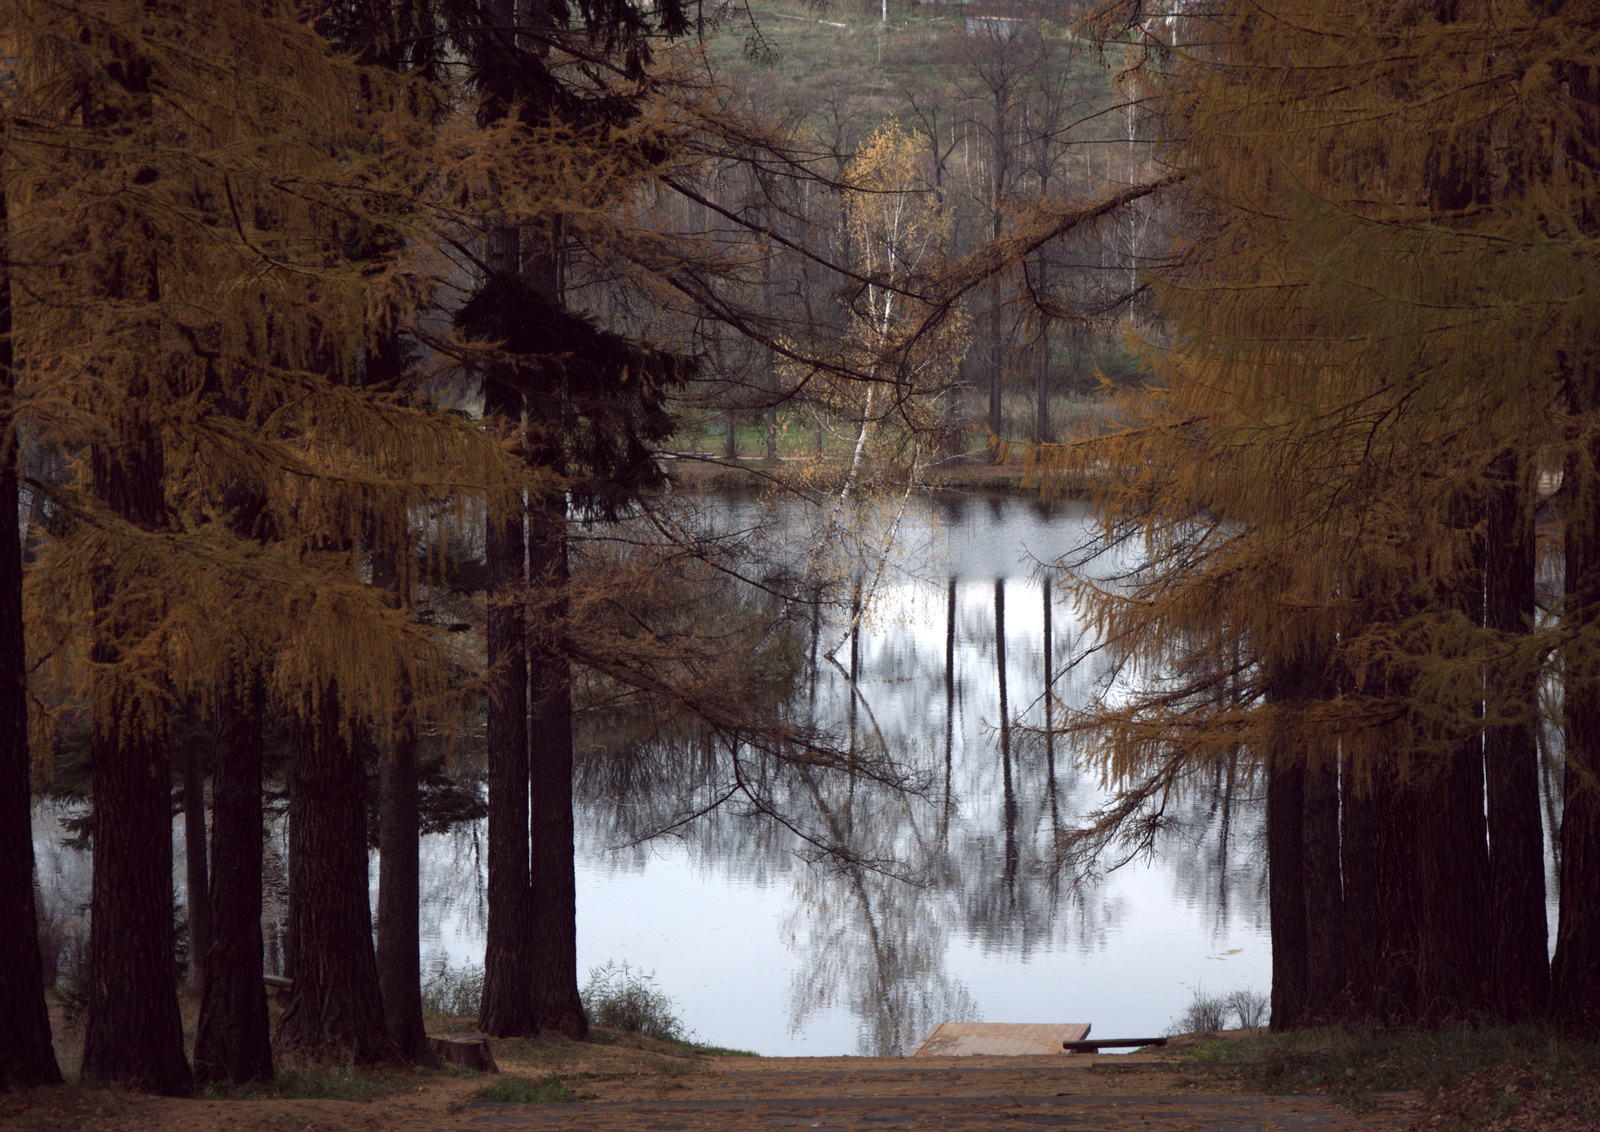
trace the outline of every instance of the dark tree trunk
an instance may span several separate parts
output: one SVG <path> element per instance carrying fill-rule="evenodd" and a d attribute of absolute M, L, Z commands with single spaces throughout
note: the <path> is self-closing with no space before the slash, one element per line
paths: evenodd
<path fill-rule="evenodd" d="M 172 875 L 170 725 L 166 692 L 150 671 L 129 672 L 124 649 L 151 633 L 159 620 L 159 595 L 115 574 L 115 564 L 100 565 L 92 584 L 94 610 L 91 763 L 94 812 L 88 1005 L 81 1076 L 85 1082 L 112 1084 L 165 1095 L 189 1095 L 193 1077 L 185 1057 L 177 993 Z M 120 391 L 124 400 L 107 414 L 117 431 L 116 438 L 92 450 L 94 491 L 115 515 L 142 530 L 160 530 L 167 524 L 162 489 L 164 463 L 157 427 L 143 416 L 143 405 L 153 392 L 146 374 L 130 375 Z"/>
<path fill-rule="evenodd" d="M 230 668 L 218 692 L 215 713 L 216 742 L 213 757 L 213 811 L 210 878 L 211 940 L 206 957 L 194 1061 L 196 1075 L 200 1083 L 270 1081 L 273 1075 L 267 1000 L 262 980 L 262 779 L 263 695 L 259 670 L 253 665 Z"/>
<path fill-rule="evenodd" d="M 1354 1021 L 1369 1017 L 1375 1009 L 1375 976 L 1379 959 L 1378 936 L 1376 808 L 1369 785 L 1359 782 L 1353 760 L 1348 755 L 1342 760 L 1340 779 L 1341 826 L 1339 848 L 1343 887 L 1343 939 L 1348 1000 L 1347 1013 Z"/>
<path fill-rule="evenodd" d="M 386 1030 L 372 937 L 365 802 L 367 772 L 346 731 L 337 683 L 330 679 L 305 706 L 290 772 L 288 947 L 293 986 L 273 1040 L 278 1059 L 337 1065 L 364 1065 L 399 1061 L 399 1052 Z"/>
<path fill-rule="evenodd" d="M 419 930 L 420 877 L 418 860 L 420 824 L 418 793 L 417 736 L 410 681 L 403 674 L 398 685 L 389 748 L 382 758 L 379 771 L 379 831 L 380 875 L 376 957 L 386 1028 L 409 1064 L 432 1064 L 436 1059 L 428 1044 L 422 1011 Z M 373 585 L 388 591 L 395 607 L 408 606 L 403 537 L 378 538 L 373 557 Z"/>
<path fill-rule="evenodd" d="M 207 872 L 207 839 L 204 788 L 204 773 L 199 736 L 186 735 L 183 744 L 183 803 L 185 826 L 185 855 L 190 955 L 189 984 L 196 988 L 203 986 L 203 971 L 210 939 L 210 911 Z"/>
<path fill-rule="evenodd" d="M 1489 867 L 1485 811 L 1482 731 L 1476 706 L 1473 717 L 1439 756 L 1439 763 L 1417 775 L 1417 861 L 1423 898 L 1419 962 L 1422 978 L 1419 1024 L 1473 1020 L 1483 1017 L 1488 1007 L 1488 961 L 1493 938 L 1489 930 Z M 1473 560 L 1461 575 L 1441 590 L 1452 608 L 1477 625 L 1482 625 L 1484 582 L 1482 542 L 1472 535 Z M 1459 507 L 1463 528 L 1476 518 L 1476 507 Z"/>
<path fill-rule="evenodd" d="M 1266 757 L 1269 906 L 1272 954 L 1271 1029 L 1288 1031 L 1313 1022 L 1311 991 L 1313 977 L 1331 980 L 1325 965 L 1332 957 L 1312 950 L 1326 941 L 1312 941 L 1311 912 L 1331 898 L 1328 893 L 1315 890 L 1315 885 L 1326 881 L 1327 862 L 1323 845 L 1308 853 L 1308 818 L 1308 798 L 1323 802 L 1315 744 L 1319 737 L 1307 733 L 1303 715 L 1309 702 L 1323 693 L 1324 657 L 1317 651 L 1302 651 L 1290 657 L 1271 660 L 1266 674 L 1267 698 L 1274 711 L 1273 732 Z M 1320 810 L 1313 810 L 1311 820 L 1327 818 Z"/>
<path fill-rule="evenodd" d="M 1420 964 L 1424 977 L 1418 1022 L 1468 1021 L 1482 1016 L 1488 1004 L 1488 955 L 1492 940 L 1489 932 L 1487 831 L 1484 817 L 1483 766 L 1480 741 L 1475 734 L 1447 754 L 1441 779 L 1417 790 L 1417 847 L 1423 915 Z"/>
<path fill-rule="evenodd" d="M 537 1030 L 527 991 L 532 978 L 531 934 L 533 910 L 529 901 L 528 702 L 527 648 L 524 603 L 527 585 L 524 516 L 520 498 L 502 502 L 489 516 L 486 545 L 489 585 L 486 635 L 490 676 L 488 715 L 488 917 L 485 959 L 485 980 L 478 1027 L 494 1038 L 530 1034 Z M 485 380 L 485 414 L 499 419 L 505 427 L 520 428 L 524 397 L 502 374 L 490 373 Z M 513 275 L 520 269 L 516 231 L 497 228 L 490 233 L 491 264 L 497 270 Z"/>
<path fill-rule="evenodd" d="M 31 836 L 30 760 L 27 729 L 27 675 L 22 602 L 22 547 L 17 518 L 19 450 L 13 393 L 15 384 L 5 196 L 0 192 L 0 925 L 0 1020 L 0 1090 L 58 1083 L 61 1078 L 52 1045 L 39 948 L 33 887 L 34 861 Z"/>
<path fill-rule="evenodd" d="M 1489 972 L 1492 1010 L 1498 1021 L 1515 1024 L 1543 1013 L 1549 996 L 1548 934 L 1545 911 L 1544 843 L 1540 817 L 1538 749 L 1534 727 L 1538 709 L 1538 666 L 1510 645 L 1531 631 L 1535 615 L 1536 566 L 1533 483 L 1513 451 L 1500 454 L 1491 468 L 1487 523 L 1486 627 L 1506 638 L 1512 663 L 1488 671 L 1492 718 L 1484 733 L 1489 841 L 1491 942 Z"/>
<path fill-rule="evenodd" d="M 1600 662 L 1593 640 L 1594 628 L 1600 621 L 1600 457 L 1600 440 L 1590 431 L 1567 462 L 1564 479 L 1565 591 L 1561 614 L 1570 644 L 1563 658 L 1566 759 L 1563 790 L 1564 808 L 1560 831 L 1560 900 L 1557 943 L 1551 969 L 1551 1017 L 1563 1031 L 1591 1039 L 1600 1037 Z M 1586 359 L 1576 361 L 1569 377 L 1569 409 L 1573 418 L 1591 422 L 1600 405 L 1600 368 Z"/>
<path fill-rule="evenodd" d="M 1567 380 L 1567 407 L 1572 420 L 1581 426 L 1580 442 L 1567 458 L 1563 495 L 1566 567 L 1562 622 L 1570 643 L 1563 658 L 1566 748 L 1559 864 L 1560 904 L 1557 942 L 1551 969 L 1551 1016 L 1563 1030 L 1592 1039 L 1600 1037 L 1600 657 L 1594 638 L 1600 619 L 1600 437 L 1595 432 L 1600 416 L 1600 360 L 1587 350 L 1575 357 L 1561 357 Z M 1566 157 L 1592 181 L 1600 151 L 1600 76 L 1585 62 L 1573 58 L 1557 64 L 1554 74 L 1583 123 L 1567 147 Z M 1590 238 L 1600 229 L 1600 216 L 1591 204 L 1580 219 Z M 1559 7 L 1580 8 L 1574 0 Z"/>
<path fill-rule="evenodd" d="M 1338 1015 L 1346 977 L 1344 946 L 1345 919 L 1339 853 L 1339 790 L 1337 765 L 1331 757 L 1308 765 L 1304 778 L 1303 827 L 1303 867 L 1306 935 L 1305 1018 L 1308 1023 L 1324 1023 Z"/>
<path fill-rule="evenodd" d="M 390 746 L 380 766 L 380 884 L 376 954 L 386 1027 L 408 1064 L 431 1063 L 422 1011 L 419 936 L 419 821 L 417 747 L 416 730 L 408 708 L 399 709 Z M 409 699 L 409 688 L 403 690 L 404 698 Z"/>
<path fill-rule="evenodd" d="M 1306 1012 L 1307 958 L 1306 893 L 1304 883 L 1304 823 L 1305 771 L 1289 753 L 1274 751 L 1267 760 L 1267 823 L 1269 886 L 1269 907 L 1272 959 L 1271 1028 L 1275 1033 L 1294 1029 L 1304 1024 Z"/>
<path fill-rule="evenodd" d="M 581 1041 L 589 1032 L 577 987 L 575 845 L 572 793 L 573 758 L 570 666 L 562 654 L 556 635 L 565 631 L 566 599 L 564 592 L 569 576 L 564 496 L 549 493 L 531 507 L 530 575 L 536 600 L 543 609 L 534 615 L 537 629 L 530 644 L 533 720 L 530 730 L 530 785 L 532 829 L 530 880 L 534 951 L 531 990 L 532 1007 L 537 1025 Z"/>
<path fill-rule="evenodd" d="M 530 981 L 532 911 L 529 883 L 529 804 L 526 640 L 522 608 L 524 548 L 523 520 L 520 508 L 508 515 L 490 519 L 488 545 L 492 588 L 489 598 L 488 631 L 491 688 L 488 715 L 488 924 L 485 958 L 485 983 L 478 1025 L 481 1031 L 496 1038 L 537 1032 L 527 992 Z"/>
<path fill-rule="evenodd" d="M 1422 885 L 1418 854 L 1418 840 L 1425 807 L 1441 803 L 1404 780 L 1387 760 L 1374 769 L 1373 796 L 1378 960 L 1370 975 L 1376 1020 L 1387 1026 L 1413 1026 L 1426 1016 L 1424 994 L 1423 906 L 1428 896 Z"/>

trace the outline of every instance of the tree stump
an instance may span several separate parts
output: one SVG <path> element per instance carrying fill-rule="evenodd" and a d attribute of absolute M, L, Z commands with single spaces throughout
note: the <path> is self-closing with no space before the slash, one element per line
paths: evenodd
<path fill-rule="evenodd" d="M 487 1036 L 477 1032 L 461 1032 L 427 1037 L 429 1047 L 441 1059 L 457 1066 L 486 1073 L 498 1073 L 499 1071 L 492 1054 Z"/>

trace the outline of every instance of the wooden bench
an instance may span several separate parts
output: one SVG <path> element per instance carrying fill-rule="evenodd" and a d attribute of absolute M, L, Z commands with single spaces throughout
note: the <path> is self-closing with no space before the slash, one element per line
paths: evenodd
<path fill-rule="evenodd" d="M 1102 1049 L 1156 1047 L 1168 1045 L 1168 1039 L 1161 1037 L 1158 1038 L 1064 1041 L 1062 1048 L 1070 1052 L 1097 1052 Z"/>

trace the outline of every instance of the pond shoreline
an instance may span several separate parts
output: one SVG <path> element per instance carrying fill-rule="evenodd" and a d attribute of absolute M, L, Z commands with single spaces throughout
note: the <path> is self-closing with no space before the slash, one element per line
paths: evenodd
<path fill-rule="evenodd" d="M 676 488 L 749 490 L 753 487 L 788 486 L 804 483 L 809 489 L 842 487 L 846 463 L 843 459 L 741 457 L 732 459 L 709 452 L 661 453 L 663 469 Z M 923 470 L 921 486 L 935 490 L 995 492 L 1038 498 L 1041 493 L 1039 483 L 1030 481 L 1018 459 L 995 465 L 981 457 L 963 457 Z M 1083 478 L 1055 484 L 1053 498 L 1059 500 L 1085 499 L 1090 496 L 1092 484 Z"/>

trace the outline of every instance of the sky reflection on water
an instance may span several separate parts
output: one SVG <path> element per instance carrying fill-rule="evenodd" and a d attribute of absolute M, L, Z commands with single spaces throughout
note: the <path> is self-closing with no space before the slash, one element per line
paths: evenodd
<path fill-rule="evenodd" d="M 722 811 L 651 842 L 632 842 L 713 795 L 728 774 L 725 752 L 710 748 L 634 753 L 645 764 L 621 770 L 614 762 L 579 769 L 579 962 L 585 968 L 614 960 L 650 970 L 701 1039 L 767 1054 L 904 1054 L 938 1021 L 1092 1022 L 1097 1036 L 1142 1036 L 1164 1032 L 1201 986 L 1208 992 L 1269 988 L 1260 809 L 1244 784 L 1219 782 L 1188 803 L 1188 821 L 1166 840 L 1154 865 L 1133 864 L 1075 891 L 1055 869 L 1054 839 L 1099 803 L 1097 778 L 1073 765 L 1071 751 L 1026 729 L 1044 723 L 1047 615 L 1054 694 L 1064 704 L 1082 703 L 1103 671 L 1097 659 L 1067 664 L 1084 646 L 1084 626 L 1044 564 L 1074 553 L 1089 536 L 1080 507 L 1049 509 L 1016 497 L 943 497 L 913 503 L 872 615 L 852 642 L 845 610 L 823 620 L 817 639 L 840 646 L 800 694 L 816 713 L 866 742 L 880 742 L 928 784 L 921 797 L 897 798 L 871 782 L 770 768 L 764 786 L 793 825 L 885 865 L 888 872 L 816 859 L 798 837 L 769 819 Z M 460 836 L 451 846 L 430 847 L 428 874 L 454 876 L 431 945 L 455 963 L 482 960 L 481 897 L 460 887 Z M 724 522 L 753 525 L 762 518 L 777 545 L 805 546 L 811 529 L 745 500 L 726 507 Z"/>
<path fill-rule="evenodd" d="M 1185 822 L 1167 837 L 1154 864 L 1135 863 L 1076 890 L 1056 870 L 1053 846 L 1102 799 L 1096 776 L 1077 767 L 1065 742 L 1041 739 L 1047 673 L 1059 704 L 1083 704 L 1104 670 L 1097 655 L 1069 664 L 1085 647 L 1084 625 L 1044 564 L 1074 553 L 1090 536 L 1081 507 L 1049 509 L 1017 497 L 945 496 L 913 501 L 868 617 L 852 640 L 846 609 L 824 617 L 815 636 L 838 650 L 806 675 L 797 707 L 866 743 L 880 743 L 924 784 L 920 794 L 900 797 L 869 781 L 748 761 L 790 825 L 879 867 L 823 860 L 784 824 L 725 808 L 653 840 L 639 840 L 713 795 L 726 783 L 728 752 L 699 740 L 581 758 L 574 790 L 578 812 L 578 934 L 580 972 L 616 960 L 650 972 L 700 1040 L 770 1055 L 904 1054 L 938 1021 L 1091 1022 L 1097 1037 L 1146 1036 L 1166 1031 L 1200 987 L 1217 994 L 1271 983 L 1261 808 L 1244 781 L 1215 780 L 1185 802 Z M 482 963 L 486 841 L 481 824 L 422 839 L 424 965 Z M 45 806 L 34 832 L 42 894 L 66 909 L 87 906 L 88 856 L 65 849 Z M 719 503 L 718 523 L 754 525 L 778 550 L 801 554 L 815 533 L 798 515 L 744 500 Z M 182 821 L 175 823 L 175 887 L 182 894 Z M 281 878 L 268 885 L 269 916 L 283 916 Z M 281 871 L 282 828 L 268 844 L 269 865 Z M 379 862 L 371 870 L 374 908 Z"/>

